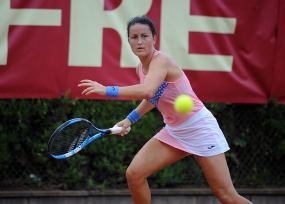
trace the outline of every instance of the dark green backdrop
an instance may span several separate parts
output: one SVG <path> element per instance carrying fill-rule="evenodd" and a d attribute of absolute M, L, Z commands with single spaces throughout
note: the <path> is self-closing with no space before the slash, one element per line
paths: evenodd
<path fill-rule="evenodd" d="M 133 125 L 130 133 L 124 137 L 113 135 L 104 137 L 94 142 L 78 154 L 66 160 L 55 160 L 48 156 L 46 146 L 50 136 L 56 128 L 66 120 L 76 117 L 86 118 L 100 128 L 112 127 L 115 123 L 121 120 L 138 105 L 139 101 L 107 101 L 81 100 L 65 98 L 61 99 L 14 99 L 0 100 L 0 173 L 0 189 L 12 190 L 27 189 L 86 189 L 126 188 L 125 170 L 138 150 L 143 146 L 145 142 L 164 126 L 160 113 L 154 109 Z M 233 181 L 236 187 L 258 188 L 271 186 L 278 187 L 285 187 L 285 181 L 284 175 L 285 169 L 285 106 L 272 103 L 263 105 L 255 104 L 228 104 L 208 103 L 205 104 L 216 117 L 230 145 L 231 149 L 226 154 Z M 193 157 L 190 156 L 156 173 L 149 178 L 149 183 L 152 188 L 191 186 L 199 187 L 208 186 L 203 174 Z"/>

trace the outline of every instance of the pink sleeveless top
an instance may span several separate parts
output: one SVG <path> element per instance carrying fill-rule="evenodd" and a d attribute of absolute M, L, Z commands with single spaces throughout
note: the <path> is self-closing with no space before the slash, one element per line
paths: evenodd
<path fill-rule="evenodd" d="M 171 82 L 164 81 L 161 85 L 156 92 L 153 97 L 146 99 L 151 103 L 160 111 L 164 119 L 164 123 L 170 126 L 175 126 L 182 123 L 188 119 L 202 108 L 205 106 L 200 99 L 196 95 L 193 90 L 187 77 L 183 71 L 183 76 L 179 79 L 177 81 Z M 180 94 L 185 94 L 190 96 L 194 103 L 193 110 L 187 114 L 181 114 L 177 113 L 174 109 L 174 102 L 177 96 L 182 95 Z M 139 67 L 139 72 L 140 84 L 144 83 L 145 76 L 142 69 L 142 65 L 140 62 Z M 152 58 L 156 57 L 162 51 L 155 51 L 155 52 Z"/>

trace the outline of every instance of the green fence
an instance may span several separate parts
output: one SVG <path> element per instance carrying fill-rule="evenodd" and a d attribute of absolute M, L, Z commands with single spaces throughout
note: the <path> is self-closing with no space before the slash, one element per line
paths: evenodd
<path fill-rule="evenodd" d="M 80 100 L 63 98 L 58 100 L 38 99 L 31 100 L 23 99 L 0 100 L 0 173 L 0 189 L 11 190 L 17 190 L 94 189 L 116 189 L 127 188 L 125 176 L 125 171 L 134 156 L 144 143 L 163 127 L 162 117 L 156 109 L 152 110 L 133 126 L 131 133 L 123 137 L 113 135 L 104 137 L 94 142 L 78 154 L 66 160 L 56 160 L 48 157 L 46 150 L 47 141 L 52 133 L 62 122 L 75 117 L 87 118 L 100 128 L 110 127 L 123 118 L 138 105 L 138 101 L 108 101 Z M 285 187 L 285 105 L 272 104 L 229 104 L 205 103 L 207 107 L 216 117 L 228 141 L 231 148 L 226 155 L 233 181 L 236 187 L 243 188 Z M 156 173 L 149 178 L 149 183 L 152 188 L 191 187 L 206 187 L 207 183 L 201 170 L 194 158 L 190 156 Z"/>

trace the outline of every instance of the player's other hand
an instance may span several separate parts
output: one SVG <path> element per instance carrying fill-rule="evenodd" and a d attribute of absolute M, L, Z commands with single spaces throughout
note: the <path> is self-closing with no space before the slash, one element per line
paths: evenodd
<path fill-rule="evenodd" d="M 86 79 L 80 81 L 80 84 L 78 84 L 78 87 L 86 87 L 82 93 L 82 94 L 87 95 L 94 93 L 101 95 L 106 95 L 106 86 L 104 86 L 101 84 L 95 81 L 90 80 Z"/>

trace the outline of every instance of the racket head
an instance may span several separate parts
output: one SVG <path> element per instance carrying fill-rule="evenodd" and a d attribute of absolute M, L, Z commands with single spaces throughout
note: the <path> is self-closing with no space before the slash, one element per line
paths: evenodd
<path fill-rule="evenodd" d="M 56 159 L 64 159 L 73 155 L 80 151 L 83 148 L 89 143 L 88 141 L 92 134 L 94 129 L 97 130 L 90 121 L 87 120 L 82 118 L 75 118 L 70 120 L 69 120 L 64 123 L 57 128 L 51 136 L 48 143 L 48 152 L 50 156 Z"/>

